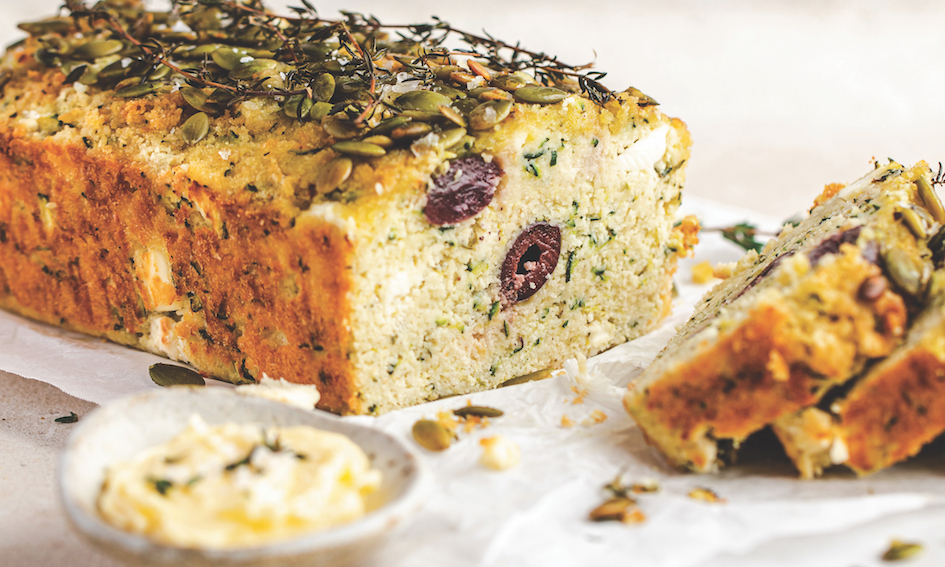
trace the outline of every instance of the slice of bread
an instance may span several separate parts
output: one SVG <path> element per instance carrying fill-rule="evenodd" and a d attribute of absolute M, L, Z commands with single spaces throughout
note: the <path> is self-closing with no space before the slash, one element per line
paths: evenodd
<path fill-rule="evenodd" d="M 926 307 L 916 319 L 902 345 L 855 380 L 852 385 L 830 394 L 820 404 L 783 417 L 774 422 L 773 429 L 804 479 L 820 476 L 825 467 L 843 464 L 860 474 L 872 473 L 916 454 L 926 444 L 945 431 L 945 272 L 936 272 L 933 276 Z"/>
<path fill-rule="evenodd" d="M 758 254 L 750 253 L 740 262 L 733 276 L 713 289 L 697 307 L 691 319 L 639 379 L 632 384 L 623 402 L 650 442 L 674 465 L 699 473 L 719 470 L 748 435 L 819 401 L 829 391 L 853 378 L 872 360 L 886 356 L 901 343 L 908 325 L 909 309 L 924 297 L 933 267 L 927 241 L 935 221 L 925 207 L 916 182 L 928 184 L 929 169 L 923 162 L 909 169 L 893 162 L 841 189 L 834 187 L 797 227 L 787 227 Z"/>

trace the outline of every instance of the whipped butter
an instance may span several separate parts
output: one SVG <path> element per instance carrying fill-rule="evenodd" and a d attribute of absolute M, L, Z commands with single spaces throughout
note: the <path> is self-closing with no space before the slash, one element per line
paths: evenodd
<path fill-rule="evenodd" d="M 352 521 L 366 513 L 365 497 L 380 486 L 381 472 L 372 469 L 368 458 L 358 446 L 345 436 L 305 426 L 271 427 L 230 423 L 211 426 L 195 414 L 185 430 L 166 444 L 149 449 L 109 470 L 97 503 L 102 517 L 117 528 L 147 536 L 158 542 L 182 547 L 225 548 L 252 546 L 285 540 L 316 530 Z"/>

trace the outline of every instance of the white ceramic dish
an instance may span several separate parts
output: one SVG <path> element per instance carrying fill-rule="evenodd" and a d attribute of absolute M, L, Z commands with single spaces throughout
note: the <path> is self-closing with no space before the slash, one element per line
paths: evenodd
<path fill-rule="evenodd" d="M 251 566 L 276 565 L 337 566 L 363 563 L 379 550 L 385 540 L 419 508 L 428 477 L 413 451 L 397 439 L 383 432 L 319 412 L 300 409 L 267 400 L 238 395 L 224 388 L 179 388 L 175 387 L 122 399 L 98 409 L 83 420 L 73 433 L 61 459 L 59 471 L 60 494 L 68 517 L 76 530 L 100 549 L 129 564 L 164 566 Z M 100 518 L 95 505 L 107 466 L 128 459 L 143 449 L 166 441 L 181 431 L 192 413 L 199 413 L 210 425 L 226 422 L 255 423 L 278 426 L 305 425 L 345 434 L 361 447 L 384 477 L 381 488 L 368 502 L 371 512 L 355 522 L 283 542 L 255 547 L 226 550 L 189 549 L 164 545 L 110 526 Z"/>

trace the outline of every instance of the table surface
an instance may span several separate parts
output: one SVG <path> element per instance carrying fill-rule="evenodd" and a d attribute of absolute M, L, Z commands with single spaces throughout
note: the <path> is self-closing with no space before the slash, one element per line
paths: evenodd
<path fill-rule="evenodd" d="M 873 159 L 891 157 L 905 164 L 922 159 L 934 164 L 945 157 L 945 139 L 936 128 L 945 123 L 945 36 L 938 27 L 945 19 L 945 3 L 921 2 L 842 1 L 700 2 L 693 0 L 585 3 L 546 1 L 452 3 L 412 0 L 399 2 L 317 3 L 322 16 L 333 15 L 341 8 L 370 13 L 387 22 L 423 21 L 433 14 L 469 30 L 486 30 L 497 37 L 519 39 L 531 49 L 559 54 L 562 60 L 581 63 L 596 59 L 598 69 L 610 72 L 604 83 L 617 90 L 633 85 L 661 101 L 664 112 L 686 121 L 695 139 L 685 192 L 784 219 L 807 207 L 825 183 L 855 179 L 868 170 Z M 47 384 L 0 372 L 0 563 L 7 567 L 38 565 L 106 566 L 115 564 L 78 539 L 69 528 L 58 502 L 54 482 L 57 457 L 71 429 L 53 420 L 72 411 L 82 416 L 96 407 Z M 809 560 L 812 550 L 830 540 L 825 536 L 779 541 L 743 555 L 718 556 L 710 565 L 749 565 L 761 558 L 779 558 L 785 564 Z M 0 42 L 7 44 L 21 37 L 13 23 L 53 14 L 60 0 L 37 0 L 27 3 L 0 1 Z M 928 520 L 943 523 L 941 511 Z"/>

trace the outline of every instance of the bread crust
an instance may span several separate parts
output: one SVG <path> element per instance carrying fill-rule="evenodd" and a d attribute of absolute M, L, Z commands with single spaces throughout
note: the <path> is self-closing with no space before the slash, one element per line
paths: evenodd
<path fill-rule="evenodd" d="M 288 381 L 320 385 L 322 407 L 339 412 L 359 411 L 347 350 L 351 340 L 345 324 L 348 313 L 348 270 L 352 248 L 339 226 L 309 216 L 288 221 L 270 210 L 245 208 L 191 181 L 180 192 L 194 197 L 169 206 L 146 173 L 112 157 L 91 157 L 86 149 L 18 138 L 6 131 L 0 134 L 0 306 L 28 317 L 133 346 L 149 331 L 162 289 L 139 278 L 134 263 L 143 251 L 155 249 L 168 255 L 172 283 L 171 296 L 187 297 L 196 310 L 177 322 L 170 311 L 163 318 L 190 347 L 187 358 L 206 373 L 235 382 L 251 380 L 260 368 L 278 368 Z M 204 220 L 194 202 L 201 198 L 214 201 L 215 223 Z M 56 230 L 44 230 L 43 216 L 54 216 Z"/>

